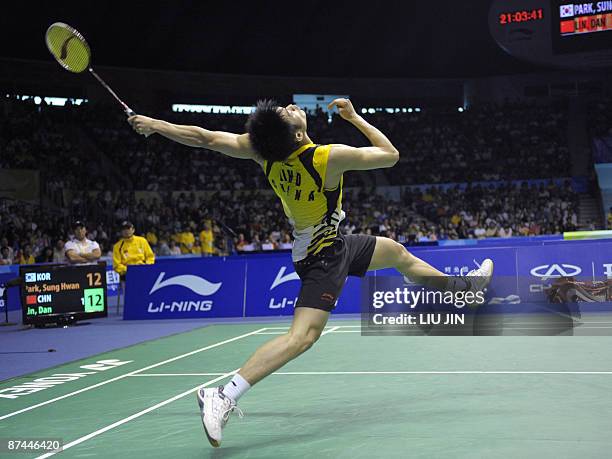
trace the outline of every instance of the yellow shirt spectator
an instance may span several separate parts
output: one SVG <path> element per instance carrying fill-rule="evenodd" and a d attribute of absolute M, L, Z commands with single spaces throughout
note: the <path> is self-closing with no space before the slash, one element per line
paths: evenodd
<path fill-rule="evenodd" d="M 153 246 L 156 246 L 158 242 L 158 239 L 156 234 L 152 231 L 148 231 L 146 235 L 146 239 L 149 244 Z"/>
<path fill-rule="evenodd" d="M 195 238 L 194 234 L 190 231 L 185 231 L 180 234 L 180 239 L 179 241 L 182 254 L 187 254 L 191 253 L 195 242 Z"/>
<path fill-rule="evenodd" d="M 209 256 L 214 253 L 214 237 L 213 232 L 211 228 L 206 225 L 204 229 L 200 233 L 200 238 L 202 249 L 202 254 Z"/>
<path fill-rule="evenodd" d="M 26 265 L 35 264 L 35 260 L 34 256 L 30 254 L 29 256 L 24 254 L 22 254 L 20 255 L 19 264 L 22 265 Z"/>
<path fill-rule="evenodd" d="M 143 237 L 134 235 L 134 227 L 128 222 L 124 222 L 122 226 L 122 238 L 113 246 L 113 269 L 120 275 L 125 275 L 128 265 L 154 264 L 155 260 L 155 256 L 147 240 Z"/>

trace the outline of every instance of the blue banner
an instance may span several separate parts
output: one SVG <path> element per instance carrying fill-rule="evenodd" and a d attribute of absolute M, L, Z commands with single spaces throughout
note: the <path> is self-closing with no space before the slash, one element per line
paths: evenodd
<path fill-rule="evenodd" d="M 245 257 L 247 261 L 247 279 L 245 316 L 257 316 L 292 315 L 300 289 L 300 280 L 294 268 L 290 254 L 279 254 L 275 256 L 262 257 L 258 255 L 253 255 Z M 355 277 L 349 277 L 339 298 L 334 313 L 357 313 L 359 308 L 359 297 L 360 279 Z"/>
<path fill-rule="evenodd" d="M 107 289 L 107 297 L 112 297 L 118 295 L 120 280 L 119 274 L 114 271 L 112 265 L 107 265 L 106 273 Z"/>
<path fill-rule="evenodd" d="M 246 316 L 259 316 L 292 315 L 299 292 L 300 286 L 299 277 L 295 271 L 290 254 L 282 254 L 282 255 L 258 258 L 257 255 L 245 257 L 247 265 L 246 306 Z"/>
<path fill-rule="evenodd" d="M 124 312 L 124 319 L 161 319 L 182 318 L 243 317 L 246 259 L 200 258 L 189 258 L 182 260 L 163 260 L 153 265 L 136 265 L 128 267 L 126 279 L 126 292 Z"/>

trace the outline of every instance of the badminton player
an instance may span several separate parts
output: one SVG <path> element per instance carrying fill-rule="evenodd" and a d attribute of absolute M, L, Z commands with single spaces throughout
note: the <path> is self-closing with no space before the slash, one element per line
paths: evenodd
<path fill-rule="evenodd" d="M 307 134 L 307 114 L 295 105 L 281 106 L 272 101 L 260 101 L 248 119 L 245 135 L 213 131 L 193 126 L 178 125 L 139 115 L 127 119 L 137 133 L 147 136 L 156 133 L 185 145 L 206 148 L 236 158 L 252 160 L 261 168 L 271 186 L 282 202 L 285 212 L 294 229 L 292 256 L 295 269 L 301 280 L 301 287 L 290 330 L 259 347 L 227 385 L 216 388 L 200 388 L 197 393 L 204 429 L 211 444 L 218 448 L 222 439 L 222 431 L 232 411 L 237 410 L 237 402 L 252 386 L 310 348 L 320 336 L 337 301 L 348 275 L 363 277 L 368 270 L 394 268 L 415 282 L 446 291 L 481 290 L 487 285 L 493 273 L 493 262 L 487 258 L 479 268 L 462 277 L 447 276 L 413 255 L 400 244 L 388 238 L 361 234 L 343 236 L 338 229 L 345 215 L 342 209 L 343 174 L 348 171 L 390 168 L 399 161 L 399 152 L 384 134 L 357 114 L 349 100 L 341 98 L 333 101 L 328 108 L 337 108 L 340 115 L 367 137 L 372 146 L 358 148 L 340 144 L 316 145 Z"/>

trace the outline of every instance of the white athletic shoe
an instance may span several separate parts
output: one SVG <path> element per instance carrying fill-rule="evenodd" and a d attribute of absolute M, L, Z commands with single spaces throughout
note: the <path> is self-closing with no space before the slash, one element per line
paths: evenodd
<path fill-rule="evenodd" d="M 235 402 L 222 393 L 223 386 L 215 388 L 200 388 L 196 393 L 200 411 L 203 427 L 209 441 L 213 447 L 219 447 L 222 439 L 222 431 L 228 420 L 230 415 L 234 410 L 238 413 L 239 417 L 243 417 L 242 411 L 237 407 Z"/>
<path fill-rule="evenodd" d="M 465 277 L 465 279 L 469 284 L 468 290 L 473 292 L 484 291 L 490 282 L 493 274 L 494 266 L 492 259 L 485 259 L 482 263 L 479 268 L 469 271 Z M 470 308 L 471 307 L 481 306 L 477 301 L 469 303 Z"/>

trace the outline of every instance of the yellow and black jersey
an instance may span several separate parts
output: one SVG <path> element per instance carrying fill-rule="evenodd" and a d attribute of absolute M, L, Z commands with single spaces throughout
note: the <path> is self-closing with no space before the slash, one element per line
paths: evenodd
<path fill-rule="evenodd" d="M 338 186 L 331 190 L 324 189 L 324 184 L 331 145 L 321 145 L 309 144 L 301 147 L 292 153 L 287 160 L 280 162 L 263 161 L 263 168 L 267 178 L 275 192 L 280 197 L 285 212 L 294 228 L 293 234 L 295 239 L 292 252 L 293 260 L 298 261 L 310 255 L 316 254 L 325 247 L 331 245 L 338 232 L 338 225 L 345 215 L 342 209 L 342 177 Z"/>

